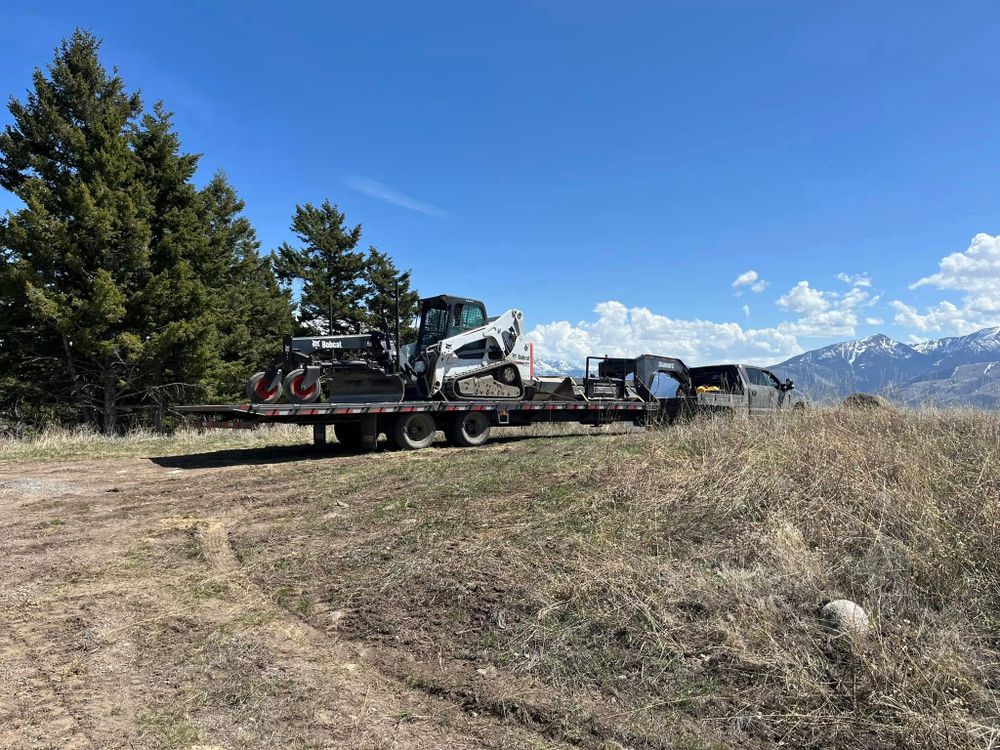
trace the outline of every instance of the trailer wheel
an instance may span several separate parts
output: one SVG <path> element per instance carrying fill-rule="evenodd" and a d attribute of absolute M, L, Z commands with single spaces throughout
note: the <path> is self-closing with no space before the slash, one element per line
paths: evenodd
<path fill-rule="evenodd" d="M 333 429 L 337 440 L 345 449 L 353 451 L 360 451 L 363 447 L 362 431 L 360 422 L 346 422 L 334 424 Z"/>
<path fill-rule="evenodd" d="M 284 389 L 292 403 L 310 403 L 316 401 L 320 394 L 320 388 L 318 380 L 307 388 L 301 387 L 307 373 L 302 369 L 297 369 L 290 372 L 285 376 L 284 383 Z"/>
<path fill-rule="evenodd" d="M 450 415 L 445 425 L 445 434 L 449 444 L 455 447 L 474 447 L 483 445 L 489 440 L 491 426 L 484 412 L 470 411 Z"/>
<path fill-rule="evenodd" d="M 403 450 L 414 450 L 428 447 L 432 444 L 436 430 L 436 425 L 432 417 L 425 412 L 401 413 L 393 422 L 391 430 L 391 442 L 397 448 Z"/>
<path fill-rule="evenodd" d="M 281 392 L 281 381 L 279 376 L 272 387 L 268 387 L 271 381 L 267 372 L 258 372 L 252 376 L 248 382 L 247 389 L 248 396 L 252 402 L 268 404 L 276 402 L 280 398 Z"/>

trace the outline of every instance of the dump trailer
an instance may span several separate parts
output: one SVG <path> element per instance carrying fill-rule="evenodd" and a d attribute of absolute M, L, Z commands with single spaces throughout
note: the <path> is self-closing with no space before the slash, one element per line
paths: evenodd
<path fill-rule="evenodd" d="M 380 436 L 385 434 L 389 448 L 408 450 L 430 447 L 438 430 L 443 432 L 449 444 L 458 447 L 480 446 L 488 441 L 492 426 L 521 427 L 539 423 L 576 423 L 595 426 L 618 422 L 645 425 L 670 423 L 687 414 L 692 406 L 690 374 L 681 359 L 646 354 L 633 358 L 587 357 L 584 378 L 567 377 L 531 378 L 524 383 L 523 397 L 517 400 L 489 398 L 455 400 L 419 398 L 401 400 L 334 400 L 328 403 L 270 403 L 214 404 L 178 407 L 181 412 L 201 417 L 200 425 L 209 428 L 247 428 L 274 423 L 313 425 L 313 443 L 324 444 L 331 426 L 338 442 L 353 450 L 376 449 Z M 667 378 L 674 384 L 673 394 L 665 398 L 658 395 L 657 381 Z"/>

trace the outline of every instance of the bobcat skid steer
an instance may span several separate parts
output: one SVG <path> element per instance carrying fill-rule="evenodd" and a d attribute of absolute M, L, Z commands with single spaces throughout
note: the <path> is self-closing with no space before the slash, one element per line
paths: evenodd
<path fill-rule="evenodd" d="M 521 400 L 532 376 L 532 347 L 522 334 L 523 313 L 513 309 L 496 318 L 488 319 L 484 305 L 476 300 L 443 295 L 421 300 L 417 341 L 398 348 L 389 331 L 335 336 L 285 337 L 283 354 L 273 360 L 266 371 L 255 373 L 246 387 L 249 398 L 256 403 L 276 403 L 284 395 L 291 403 L 308 404 L 321 398 L 324 387 L 330 403 L 399 402 L 405 400 Z"/>
<path fill-rule="evenodd" d="M 417 341 L 401 349 L 418 398 L 449 400 L 519 400 L 525 397 L 526 388 L 532 377 L 532 347 L 522 333 L 523 314 L 517 310 L 509 310 L 495 318 L 488 318 L 483 303 L 472 299 L 442 295 L 421 300 L 419 329 Z"/>

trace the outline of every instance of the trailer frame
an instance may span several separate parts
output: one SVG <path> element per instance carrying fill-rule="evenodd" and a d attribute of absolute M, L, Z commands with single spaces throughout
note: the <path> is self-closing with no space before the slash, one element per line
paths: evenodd
<path fill-rule="evenodd" d="M 375 449 L 380 434 L 389 436 L 396 421 L 413 414 L 428 414 L 438 428 L 446 431 L 448 421 L 470 412 L 480 412 L 492 426 L 523 427 L 539 423 L 577 423 L 595 426 L 620 422 L 648 425 L 673 420 L 682 404 L 669 405 L 682 399 L 661 399 L 646 401 L 625 400 L 467 401 L 405 401 L 399 402 L 278 404 L 212 404 L 176 407 L 181 413 L 204 416 L 198 425 L 205 428 L 252 428 L 262 424 L 293 424 L 313 427 L 313 442 L 317 445 L 326 444 L 326 426 L 333 426 L 339 438 L 350 435 L 351 439 L 341 441 L 356 449 Z"/>

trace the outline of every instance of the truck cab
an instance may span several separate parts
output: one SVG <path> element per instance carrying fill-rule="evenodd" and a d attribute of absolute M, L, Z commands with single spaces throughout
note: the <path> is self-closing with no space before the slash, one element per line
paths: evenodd
<path fill-rule="evenodd" d="M 691 383 L 699 408 L 722 410 L 732 410 L 752 414 L 764 414 L 770 412 L 805 408 L 805 398 L 795 390 L 791 380 L 781 381 L 769 370 L 757 366 L 741 364 L 722 364 L 690 368 Z"/>

